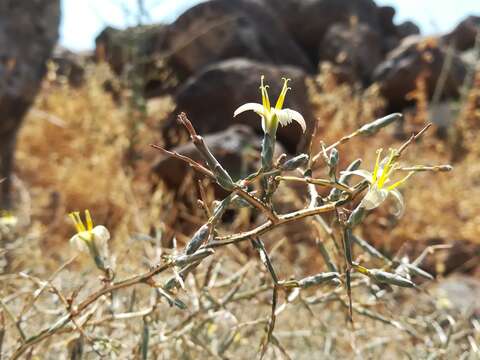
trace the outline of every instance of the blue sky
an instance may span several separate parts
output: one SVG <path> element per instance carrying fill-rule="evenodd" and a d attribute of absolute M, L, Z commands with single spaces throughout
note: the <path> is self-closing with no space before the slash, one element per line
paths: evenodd
<path fill-rule="evenodd" d="M 135 16 L 137 0 L 62 0 L 63 19 L 62 20 L 60 41 L 62 45 L 73 50 L 85 50 L 93 48 L 96 35 L 107 25 L 121 28 L 136 24 L 138 20 Z M 458 22 L 469 14 L 480 15 L 480 0 L 376 0 L 378 5 L 390 5 L 396 8 L 397 12 L 395 21 L 413 20 L 421 29 L 423 33 L 428 34 L 445 32 L 454 27 Z M 141 19 L 144 22 L 171 22 L 186 9 L 193 4 L 201 2 L 201 0 L 144 0 L 146 8 L 150 9 L 150 18 Z"/>

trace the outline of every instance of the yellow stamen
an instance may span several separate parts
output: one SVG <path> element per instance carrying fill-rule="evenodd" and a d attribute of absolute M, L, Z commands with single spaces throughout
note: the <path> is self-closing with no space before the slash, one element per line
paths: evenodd
<path fill-rule="evenodd" d="M 375 165 L 372 177 L 372 181 L 374 184 L 377 180 L 378 173 L 380 161 L 380 157 L 383 150 L 384 149 L 378 149 L 377 152 L 377 156 Z"/>
<path fill-rule="evenodd" d="M 82 230 L 79 224 L 75 215 L 75 213 L 71 212 L 73 213 L 69 213 L 69 216 L 72 220 L 77 231 L 77 232 L 81 232 Z"/>
<path fill-rule="evenodd" d="M 275 107 L 275 109 L 279 110 L 282 109 L 286 95 L 287 91 L 292 88 L 290 88 L 288 87 L 288 83 L 290 80 L 291 79 L 282 78 L 282 79 L 284 82 L 281 92 L 277 100 Z"/>
<path fill-rule="evenodd" d="M 378 187 L 381 189 L 387 180 L 388 180 L 391 173 L 392 167 L 394 163 L 393 159 L 394 161 L 395 150 L 391 148 L 389 157 L 387 162 L 385 166 L 382 171 L 382 173 L 378 181 Z"/>
<path fill-rule="evenodd" d="M 85 216 L 87 225 L 87 229 L 89 232 L 92 231 L 93 227 L 93 222 L 91 216 L 91 215 L 88 209 L 86 210 L 85 211 Z"/>
<path fill-rule="evenodd" d="M 86 231 L 85 225 L 84 225 L 79 212 L 75 212 L 73 213 L 76 219 L 76 223 L 78 227 L 80 233 Z"/>
<path fill-rule="evenodd" d="M 268 86 L 264 85 L 264 75 L 262 75 L 261 78 L 261 85 L 262 103 L 265 110 L 265 111 L 269 112 L 271 108 L 267 90 Z"/>
<path fill-rule="evenodd" d="M 406 180 L 414 174 L 414 172 L 412 171 L 402 179 L 389 186 L 388 186 L 387 190 L 392 190 L 403 184 Z"/>

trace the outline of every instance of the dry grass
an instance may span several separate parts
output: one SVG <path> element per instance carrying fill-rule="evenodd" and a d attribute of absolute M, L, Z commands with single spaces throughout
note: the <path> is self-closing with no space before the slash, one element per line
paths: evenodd
<path fill-rule="evenodd" d="M 89 69 L 86 84 L 77 90 L 47 82 L 21 133 L 17 154 L 17 192 L 24 195 L 18 212 L 21 222 L 14 232 L 3 234 L 9 241 L 9 274 L 2 275 L 1 296 L 4 305 L 0 320 L 5 330 L 2 351 L 9 355 L 18 346 L 22 330 L 28 338 L 55 320 L 65 311 L 56 290 L 69 299 L 83 299 L 102 285 L 89 257 L 82 254 L 70 260 L 77 253 L 67 244 L 74 230 L 66 215 L 71 210 L 90 209 L 97 223 L 106 225 L 112 233 L 111 254 L 118 278 L 142 272 L 160 261 L 162 255 L 175 252 L 175 235 L 180 247 L 189 239 L 186 228 L 177 225 L 190 222 L 190 229 L 205 221 L 204 211 L 189 204 L 176 203 L 174 195 L 158 183 L 154 189 L 148 167 L 157 154 L 147 145 L 161 142 L 158 125 L 171 109 L 170 100 L 164 99 L 136 130 L 135 144 L 131 144 L 132 116 L 143 116 L 125 106 L 118 106 L 102 88 L 103 81 L 111 76 L 106 68 L 100 66 Z M 74 358 L 75 349 L 82 346 L 85 359 L 97 358 L 100 352 L 108 358 L 141 358 L 146 338 L 149 345 L 149 358 L 255 358 L 271 312 L 269 276 L 250 248 L 233 246 L 217 251 L 213 260 L 206 261 L 186 282 L 187 292 L 181 290 L 173 294 L 188 306 L 187 310 L 170 307 L 153 288 L 142 286 L 125 289 L 103 297 L 86 311 L 87 316 L 78 319 L 81 331 L 72 326 L 32 348 L 36 357 L 54 359 Z M 474 350 L 480 340 L 478 320 L 453 307 L 438 305 L 442 302 L 425 291 L 383 291 L 377 300 L 362 287 L 354 288 L 355 309 L 353 325 L 348 320 L 343 288 L 326 287 L 305 291 L 290 302 L 288 293 L 280 292 L 280 308 L 285 307 L 278 315 L 273 346 L 268 349 L 266 358 L 407 358 L 427 358 L 431 353 L 440 358 L 457 358 Z M 460 107 L 458 118 L 446 141 L 430 136 L 408 149 L 404 162 L 442 164 L 452 159 L 455 170 L 453 174 L 418 173 L 405 189 L 407 212 L 399 222 L 393 220 L 387 206 L 368 217 L 361 233 L 365 239 L 392 254 L 406 243 L 455 240 L 478 243 L 480 236 L 479 201 L 480 149 L 479 128 L 480 74 L 476 74 L 476 84 Z M 385 105 L 374 87 L 365 92 L 336 84 L 327 71 L 323 71 L 311 93 L 319 120 L 318 138 L 329 144 L 381 114 Z M 283 278 L 300 277 L 325 269 L 313 242 L 314 234 L 301 235 L 311 228 L 281 229 L 265 239 L 278 272 Z M 353 139 L 341 153 L 341 168 L 358 157 L 364 158 L 364 168 L 373 168 L 375 148 L 399 146 L 394 129 L 383 129 L 378 137 Z M 405 119 L 406 133 L 419 129 L 419 118 L 428 119 L 424 104 L 421 111 Z M 248 211 L 221 229 L 236 230 L 251 225 Z M 284 198 L 295 205 L 304 203 L 293 190 L 283 189 Z M 43 288 L 34 306 L 29 306 L 33 293 Z M 48 284 L 40 282 L 49 278 L 62 264 L 66 264 Z M 171 273 L 154 278 L 162 284 Z M 189 182 L 190 192 L 197 193 L 194 184 Z M 127 156 L 133 147 L 138 157 Z M 298 235 L 292 242 L 289 230 Z M 213 192 L 208 189 L 208 199 L 213 200 Z M 367 256 L 364 261 L 377 262 Z"/>

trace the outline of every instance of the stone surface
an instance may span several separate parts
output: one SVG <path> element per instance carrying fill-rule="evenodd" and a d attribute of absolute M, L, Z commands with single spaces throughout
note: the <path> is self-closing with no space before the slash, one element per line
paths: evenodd
<path fill-rule="evenodd" d="M 206 66 L 229 58 L 240 57 L 277 65 L 292 65 L 302 68 L 307 71 L 313 71 L 313 67 L 302 50 L 294 41 L 278 19 L 267 9 L 262 5 L 246 0 L 213 0 L 198 4 L 185 12 L 169 27 L 166 39 L 166 47 L 169 53 L 168 62 L 182 81 Z"/>
<path fill-rule="evenodd" d="M 95 59 L 97 62 L 106 61 L 115 73 L 120 76 L 127 82 L 127 86 L 131 87 L 136 86 L 143 90 L 146 97 L 151 97 L 166 93 L 172 89 L 172 82 L 174 82 L 167 73 L 164 64 L 162 60 L 165 55 L 165 38 L 168 26 L 161 24 L 146 25 L 131 27 L 124 30 L 121 30 L 110 27 L 105 28 L 96 38 Z"/>
<path fill-rule="evenodd" d="M 459 23 L 451 32 L 443 36 L 442 39 L 448 44 L 452 44 L 456 50 L 461 51 L 468 50 L 475 46 L 475 41 L 476 37 L 480 30 L 480 16 L 475 16 L 471 15 L 466 18 Z"/>
<path fill-rule="evenodd" d="M 57 46 L 54 50 L 51 60 L 55 66 L 55 71 L 56 75 L 65 78 L 71 86 L 75 87 L 79 87 L 84 83 L 85 67 L 87 61 L 88 55 L 84 55 L 70 51 L 67 49 L 60 46 Z"/>
<path fill-rule="evenodd" d="M 210 66 L 189 79 L 186 83 L 181 86 L 175 96 L 176 108 L 173 112 L 171 117 L 166 123 L 164 130 L 165 139 L 173 146 L 175 134 L 182 131 L 176 121 L 176 115 L 181 112 L 186 112 L 195 127 L 200 134 L 206 134 L 223 130 L 236 123 L 246 124 L 255 130 L 258 134 L 262 134 L 260 117 L 252 112 L 243 113 L 233 119 L 233 114 L 236 108 L 248 102 L 262 103 L 259 88 L 261 75 L 265 75 L 266 84 L 270 84 L 269 93 L 271 98 L 275 101 L 281 89 L 283 76 L 292 80 L 288 85 L 293 89 L 287 93 L 285 106 L 301 113 L 304 117 L 307 124 L 306 134 L 302 133 L 300 126 L 294 123 L 286 127 L 279 127 L 276 138 L 292 153 L 296 151 L 297 147 L 303 147 L 313 131 L 314 121 L 309 102 L 305 83 L 306 75 L 301 69 L 289 66 L 274 66 L 245 59 L 231 59 Z"/>
<path fill-rule="evenodd" d="M 359 80 L 365 84 L 370 83 L 373 72 L 375 68 L 382 60 L 382 46 L 381 37 L 366 24 L 343 24 L 339 23 L 331 26 L 328 30 L 319 49 L 319 58 L 323 61 L 329 61 L 338 66 L 344 69 L 345 72 L 351 74 L 351 77 Z"/>
<path fill-rule="evenodd" d="M 262 3 L 270 7 L 271 11 L 275 12 L 295 39 L 307 53 L 314 64 L 318 64 L 318 50 L 321 43 L 328 30 L 333 24 L 340 23 L 348 24 L 352 21 L 369 25 L 375 31 L 380 31 L 380 26 L 378 14 L 378 8 L 373 0 L 284 0 L 280 1 L 276 0 L 256 0 L 257 2 Z"/>
<path fill-rule="evenodd" d="M 418 36 L 411 36 L 404 39 L 398 47 L 391 51 L 383 62 L 379 64 L 375 70 L 373 80 L 379 83 L 382 95 L 386 98 L 392 110 L 400 110 L 408 104 L 407 94 L 416 88 L 416 80 L 419 76 L 424 75 L 426 80 L 426 85 L 429 97 L 433 95 L 438 80 L 442 71 L 443 65 L 447 57 L 447 50 L 441 43 L 438 38 L 426 38 Z M 447 71 L 444 87 L 442 93 L 442 98 L 453 98 L 457 96 L 466 74 L 466 66 L 459 56 L 453 54 L 450 67 Z"/>
<path fill-rule="evenodd" d="M 447 309 L 456 311 L 467 316 L 480 316 L 480 303 L 478 300 L 480 296 L 480 282 L 477 278 L 460 274 L 455 274 L 442 279 L 436 284 L 430 286 L 429 292 L 435 295 L 439 307 L 442 307 Z"/>
<path fill-rule="evenodd" d="M 256 169 L 257 161 L 252 161 L 252 158 L 258 158 L 261 147 L 261 138 L 248 126 L 238 124 L 232 126 L 226 130 L 204 136 L 204 139 L 210 150 L 232 177 L 235 181 Z M 189 166 L 182 161 L 172 157 L 160 155 L 153 167 L 153 173 L 162 179 L 170 188 L 177 189 L 183 182 L 189 170 Z M 181 154 L 203 163 L 201 158 L 193 143 L 189 142 L 171 149 Z M 282 147 L 278 145 L 276 149 L 277 156 L 283 151 Z"/>
<path fill-rule="evenodd" d="M 3 0 L 0 3 L 0 178 L 7 178 L 0 186 L 0 208 L 11 206 L 9 193 L 11 184 L 10 178 L 13 167 L 13 155 L 17 133 L 26 112 L 34 100 L 46 71 L 46 63 L 58 38 L 58 28 L 60 20 L 60 0 L 33 0 L 29 1 Z"/>

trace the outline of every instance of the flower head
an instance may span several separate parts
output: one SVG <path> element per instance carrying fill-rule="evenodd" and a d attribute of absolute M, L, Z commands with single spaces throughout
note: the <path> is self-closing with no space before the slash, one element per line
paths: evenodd
<path fill-rule="evenodd" d="M 0 211 L 0 226 L 11 227 L 12 227 L 16 226 L 18 222 L 18 218 L 8 211 Z"/>
<path fill-rule="evenodd" d="M 357 170 L 345 172 L 346 175 L 357 175 L 362 177 L 369 182 L 369 190 L 359 205 L 368 210 L 374 209 L 382 204 L 390 194 L 393 195 L 397 203 L 397 210 L 395 214 L 398 218 L 403 214 L 405 206 L 403 199 L 403 197 L 397 188 L 405 182 L 415 172 L 409 172 L 405 177 L 400 180 L 390 184 L 392 175 L 398 168 L 397 160 L 398 158 L 396 149 L 391 149 L 388 156 L 381 161 L 380 160 L 382 149 L 377 151 L 377 158 L 373 173 L 363 170 Z"/>
<path fill-rule="evenodd" d="M 276 103 L 275 107 L 271 107 L 267 89 L 268 89 L 268 85 L 264 85 L 264 77 L 262 74 L 260 90 L 262 97 L 262 104 L 254 103 L 246 103 L 235 110 L 234 117 L 235 117 L 241 113 L 251 110 L 258 114 L 262 119 L 262 129 L 272 135 L 275 135 L 279 123 L 283 126 L 290 124 L 294 119 L 301 127 L 304 133 L 306 130 L 306 124 L 302 115 L 299 112 L 286 108 L 282 110 L 286 94 L 289 89 L 288 84 L 289 79 L 283 78 L 283 86 Z"/>
<path fill-rule="evenodd" d="M 68 215 L 73 221 L 77 231 L 75 235 L 71 237 L 70 242 L 74 245 L 81 251 L 89 252 L 93 255 L 104 254 L 104 255 L 108 253 L 107 243 L 110 238 L 110 234 L 107 228 L 102 225 L 93 226 L 93 222 L 89 210 L 85 210 L 85 217 L 86 227 L 80 216 L 80 212 L 73 212 Z"/>

